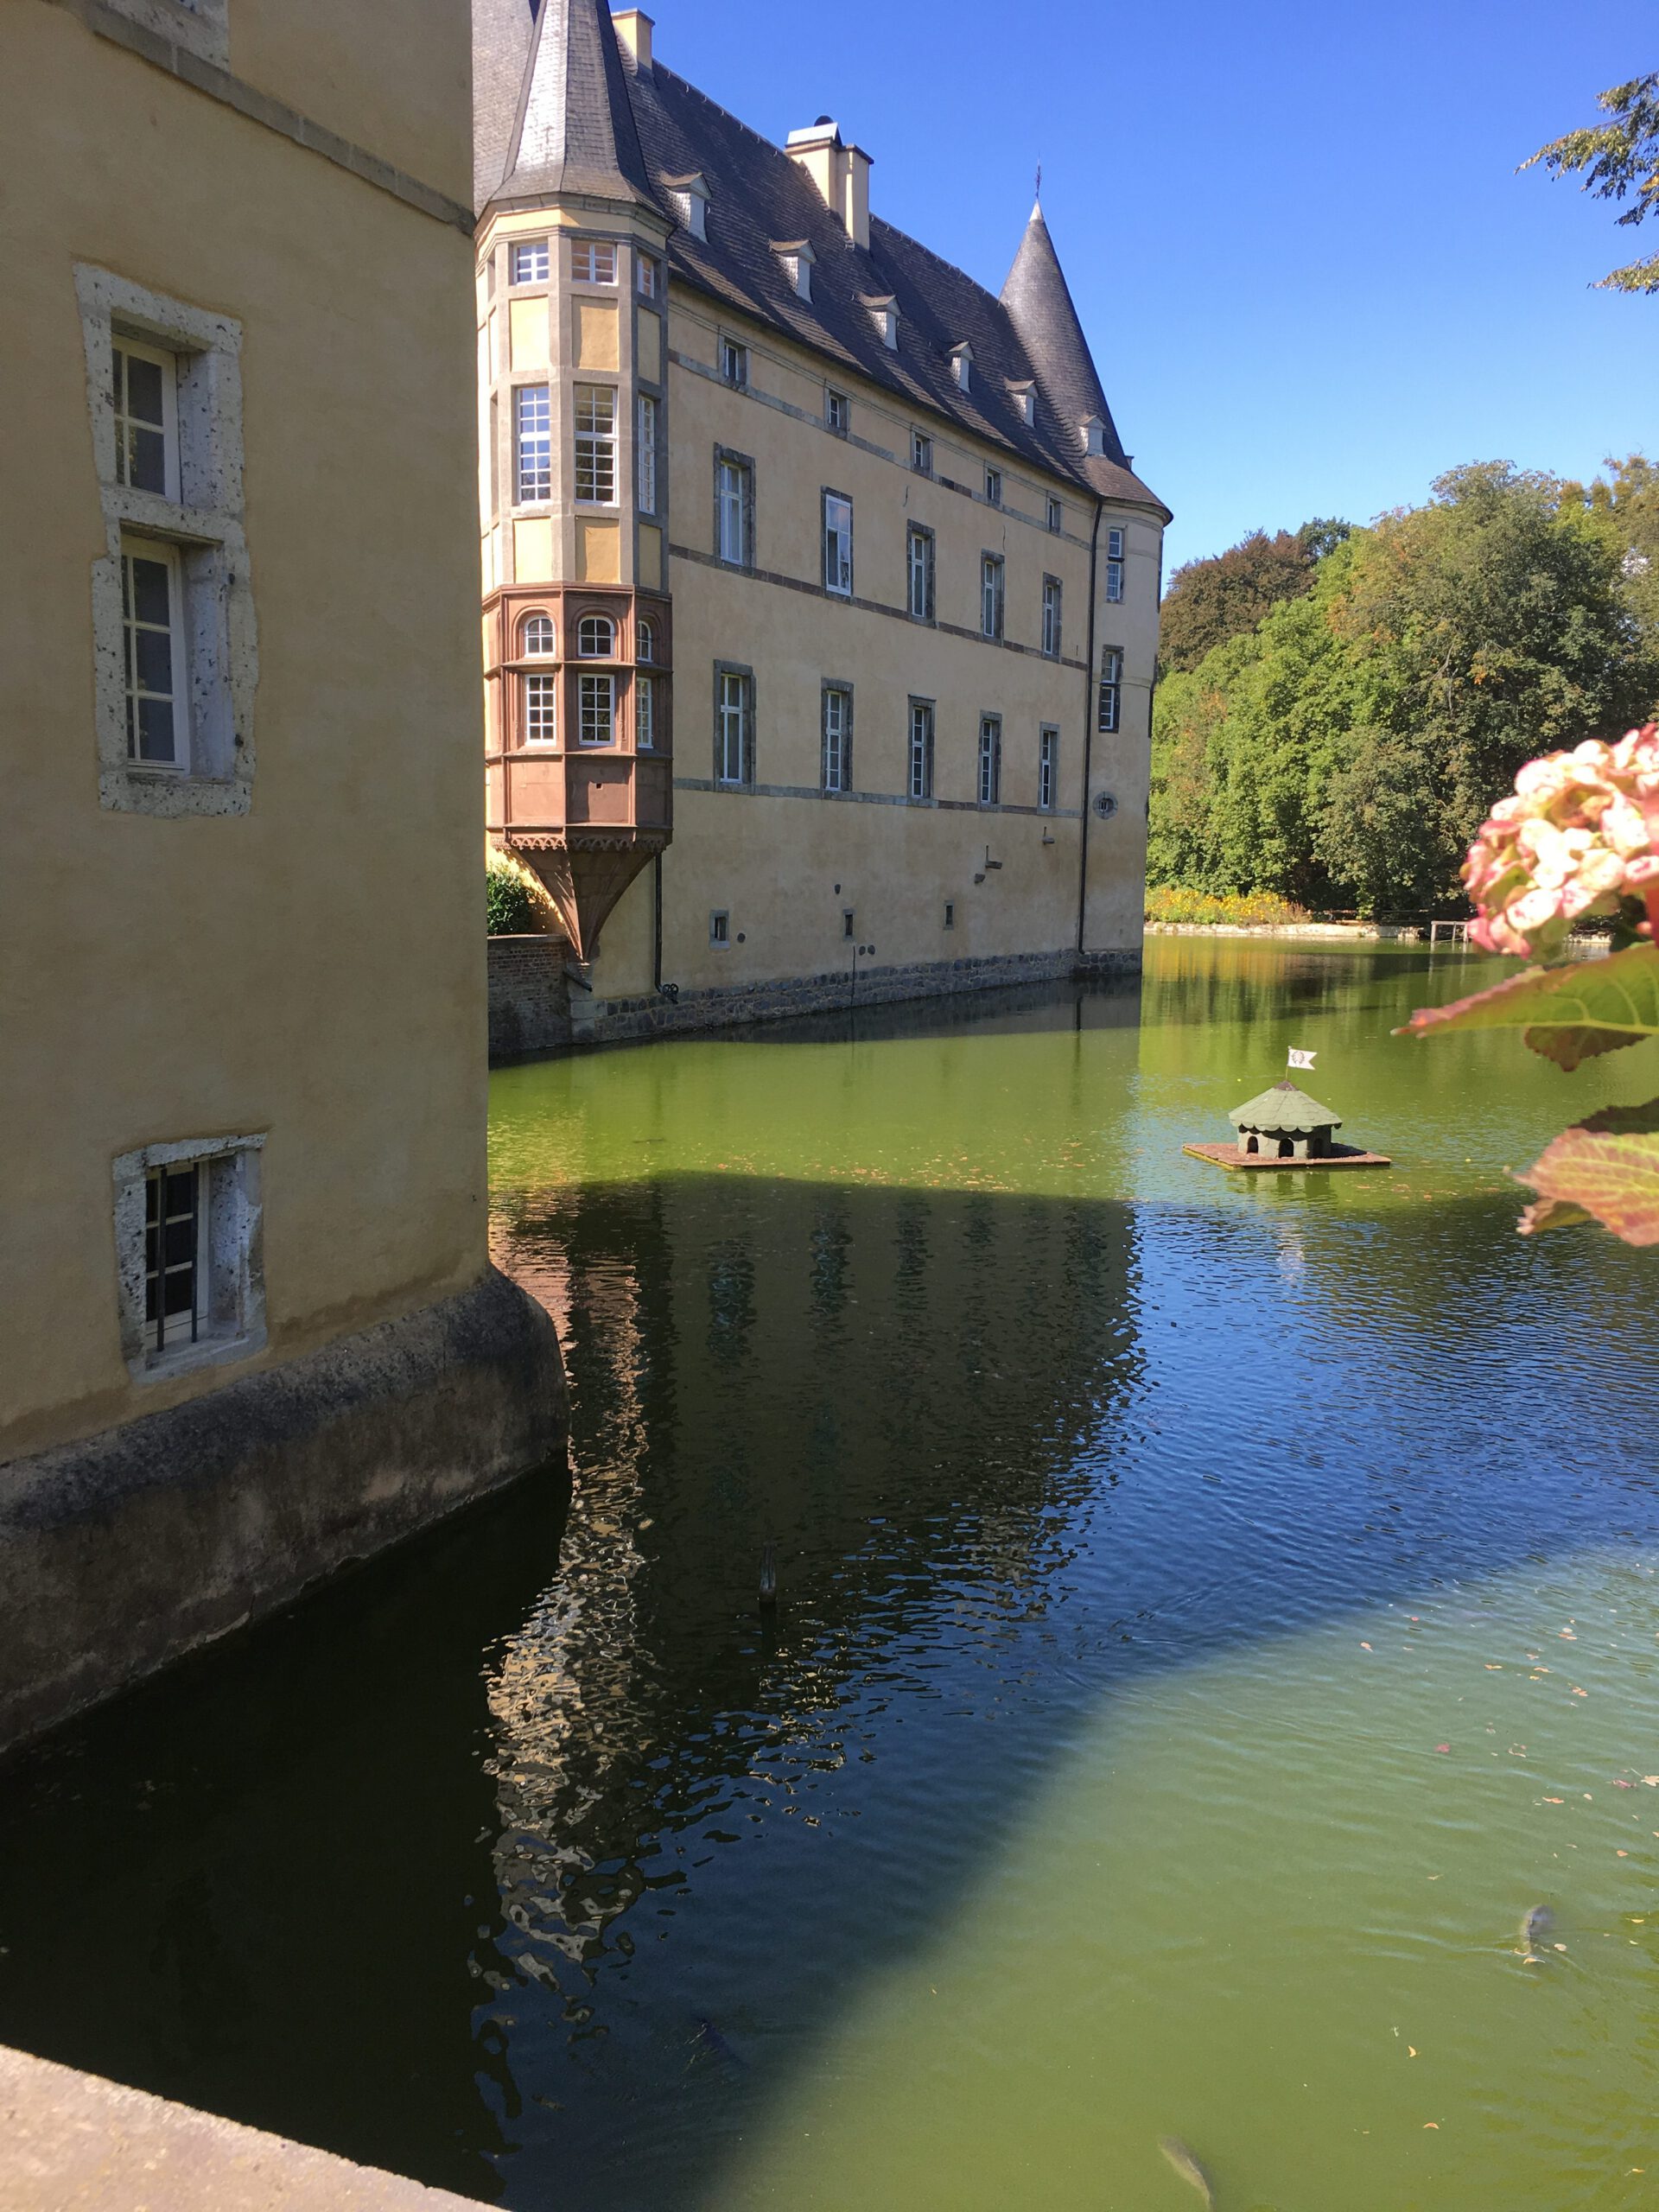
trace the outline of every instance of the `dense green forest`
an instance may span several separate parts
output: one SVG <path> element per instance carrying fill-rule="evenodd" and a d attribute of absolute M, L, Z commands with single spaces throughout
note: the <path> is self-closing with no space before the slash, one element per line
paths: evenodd
<path fill-rule="evenodd" d="M 1222 893 L 1273 892 L 1313 907 L 1380 916 L 1463 910 L 1458 873 L 1467 843 L 1524 760 L 1594 736 L 1616 736 L 1659 707 L 1659 467 L 1634 455 L 1587 486 L 1497 462 L 1468 465 L 1437 480 L 1429 501 L 1355 529 L 1324 519 L 1271 539 L 1258 531 L 1226 553 L 1176 571 L 1165 599 L 1163 660 L 1154 721 L 1148 880 Z"/>

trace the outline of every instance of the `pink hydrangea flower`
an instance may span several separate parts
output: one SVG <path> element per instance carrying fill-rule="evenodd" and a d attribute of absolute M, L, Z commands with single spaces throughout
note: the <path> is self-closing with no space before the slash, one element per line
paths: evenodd
<path fill-rule="evenodd" d="M 1649 722 L 1610 746 L 1595 740 L 1529 762 L 1516 775 L 1515 794 L 1497 803 L 1464 863 L 1463 880 L 1478 913 L 1470 936 L 1488 949 L 1545 961 L 1560 954 L 1572 924 L 1589 916 L 1621 914 L 1638 938 L 1659 939 L 1659 723 Z"/>

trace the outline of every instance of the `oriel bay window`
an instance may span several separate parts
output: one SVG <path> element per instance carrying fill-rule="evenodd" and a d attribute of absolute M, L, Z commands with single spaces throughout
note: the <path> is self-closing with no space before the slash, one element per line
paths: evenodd
<path fill-rule="evenodd" d="M 550 241 L 545 238 L 515 242 L 510 248 L 509 264 L 509 282 L 514 285 L 548 283 L 550 272 Z"/>
<path fill-rule="evenodd" d="M 1109 602 L 1121 602 L 1124 595 L 1124 552 L 1125 533 L 1122 528 L 1110 528 L 1107 533 L 1106 598 Z"/>
<path fill-rule="evenodd" d="M 1042 599 L 1041 651 L 1047 657 L 1058 658 L 1061 652 L 1062 631 L 1062 586 L 1060 581 L 1052 576 L 1046 576 L 1043 582 Z"/>
<path fill-rule="evenodd" d="M 615 504 L 617 494 L 616 448 L 616 393 L 612 386 L 578 385 L 575 387 L 575 498 L 579 503 L 609 505 Z"/>
<path fill-rule="evenodd" d="M 981 717 L 978 758 L 978 801 L 982 807 L 1000 804 L 1001 735 L 1001 725 L 1000 716 L 987 715 Z"/>
<path fill-rule="evenodd" d="M 557 744 L 556 677 L 550 672 L 527 672 L 524 677 L 524 717 L 523 742 L 527 746 L 551 747 Z"/>
<path fill-rule="evenodd" d="M 934 702 L 912 697 L 909 705 L 909 730 L 907 793 L 912 801 L 931 799 L 933 789 L 935 717 Z"/>
<path fill-rule="evenodd" d="M 633 685 L 635 731 L 634 739 L 636 751 L 653 750 L 655 747 L 656 722 L 656 680 L 649 675 L 639 674 L 635 677 Z"/>
<path fill-rule="evenodd" d="M 188 768 L 188 726 L 181 568 L 177 548 L 161 541 L 124 537 L 120 558 L 122 635 L 127 757 L 133 765 L 182 771 Z"/>
<path fill-rule="evenodd" d="M 715 551 L 721 562 L 747 569 L 753 564 L 753 466 L 746 457 L 717 449 L 715 459 Z"/>
<path fill-rule="evenodd" d="M 578 240 L 572 245 L 572 276 L 575 281 L 591 284 L 612 286 L 617 282 L 617 249 L 614 243 Z"/>
<path fill-rule="evenodd" d="M 521 505 L 546 502 L 551 499 L 550 390 L 546 385 L 517 386 L 514 394 L 515 465 L 515 502 Z"/>
<path fill-rule="evenodd" d="M 931 621 L 935 617 L 935 533 L 922 525 L 912 524 L 907 530 L 907 607 L 910 616 L 916 620 Z"/>
<path fill-rule="evenodd" d="M 823 495 L 823 581 L 825 591 L 834 595 L 850 596 L 853 589 L 853 505 L 849 498 L 827 490 Z"/>
<path fill-rule="evenodd" d="M 577 651 L 579 658 L 608 658 L 615 656 L 616 625 L 608 616 L 588 613 L 580 618 L 577 631 Z"/>
<path fill-rule="evenodd" d="M 612 746 L 615 741 L 615 677 L 612 675 L 583 671 L 578 677 L 579 712 L 579 743 L 584 747 Z"/>
<path fill-rule="evenodd" d="M 658 505 L 658 404 L 655 397 L 642 394 L 638 404 L 637 456 L 637 499 L 639 510 L 644 514 L 655 515 Z"/>
<path fill-rule="evenodd" d="M 822 696 L 822 789 L 827 793 L 844 792 L 850 788 L 850 761 L 852 724 L 852 695 L 850 688 L 842 684 L 825 683 Z"/>
<path fill-rule="evenodd" d="M 754 704 L 753 677 L 748 671 L 721 668 L 716 671 L 715 777 L 718 783 L 729 786 L 747 786 L 754 782 Z"/>
<path fill-rule="evenodd" d="M 1004 634 L 1005 608 L 1005 564 L 1001 556 L 986 554 L 982 557 L 982 634 L 988 639 L 1001 640 Z"/>
<path fill-rule="evenodd" d="M 1097 729 L 1102 734 L 1115 734 L 1120 728 L 1120 717 L 1122 655 L 1120 650 L 1111 646 L 1103 648 L 1098 698 Z"/>

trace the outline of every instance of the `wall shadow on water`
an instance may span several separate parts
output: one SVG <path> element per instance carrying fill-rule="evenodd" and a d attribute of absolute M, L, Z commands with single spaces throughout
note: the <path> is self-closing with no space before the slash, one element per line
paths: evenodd
<path fill-rule="evenodd" d="M 1562 1439 L 1548 1467 L 1513 1461 L 1534 1407 L 1490 1361 L 1515 1270 L 1507 1198 L 1402 1217 L 1388 1236 L 1315 1208 L 1257 1217 L 1069 1198 L 670 1173 L 648 1182 L 503 1195 L 500 1252 L 559 1314 L 573 1382 L 578 1489 L 569 1510 L 534 1484 L 60 1737 L 6 1771 L 0 1877 L 0 2038 L 512 2206 L 688 2212 L 868 1979 L 931 1940 L 1052 1775 L 1079 1719 L 1127 1681 L 1405 1590 L 1618 1533 L 1652 1541 L 1659 1512 L 1641 1457 Z M 1604 1347 L 1586 1409 L 1631 1358 L 1628 1271 L 1582 1244 L 1548 1264 Z M 1460 1413 L 1527 1507 L 1496 1512 L 1434 1443 L 1434 1408 L 1460 1392 Z M 756 1608 L 759 1553 L 777 1543 L 782 1602 L 773 1621 Z M 1450 1297 L 1491 1321 L 1447 1337 Z"/>

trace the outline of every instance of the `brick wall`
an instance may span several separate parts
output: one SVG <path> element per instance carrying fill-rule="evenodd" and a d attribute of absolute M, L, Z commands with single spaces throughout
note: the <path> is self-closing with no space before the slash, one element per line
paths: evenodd
<path fill-rule="evenodd" d="M 571 1041 L 569 989 L 563 969 L 567 947 L 563 939 L 537 935 L 491 937 L 488 940 L 488 1041 L 491 1063 L 565 1049 Z"/>

